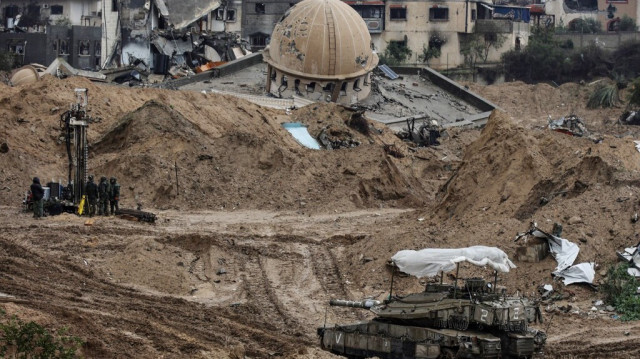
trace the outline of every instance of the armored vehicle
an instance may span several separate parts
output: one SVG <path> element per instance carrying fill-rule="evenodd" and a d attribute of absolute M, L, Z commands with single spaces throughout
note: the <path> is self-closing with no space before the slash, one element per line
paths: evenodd
<path fill-rule="evenodd" d="M 428 283 L 424 291 L 403 296 L 393 295 L 393 288 L 385 301 L 368 300 L 356 301 L 332 300 L 329 305 L 368 309 L 377 316 L 372 320 L 358 323 L 317 328 L 322 349 L 350 358 L 362 358 L 377 357 L 382 359 L 421 358 L 530 358 L 541 355 L 546 338 L 544 332 L 529 328 L 529 323 L 543 320 L 536 301 L 518 296 L 507 296 L 506 290 L 497 288 L 497 272 L 506 272 L 515 267 L 504 252 L 494 247 L 475 246 L 461 249 L 427 249 L 420 251 L 401 251 L 392 257 L 392 263 L 402 272 L 420 277 L 440 275 L 440 283 Z M 460 262 L 467 262 L 479 266 L 490 266 L 495 270 L 494 283 L 488 283 L 482 278 L 468 278 L 458 285 L 458 271 Z M 444 273 L 456 269 L 455 283 L 443 284 Z"/>

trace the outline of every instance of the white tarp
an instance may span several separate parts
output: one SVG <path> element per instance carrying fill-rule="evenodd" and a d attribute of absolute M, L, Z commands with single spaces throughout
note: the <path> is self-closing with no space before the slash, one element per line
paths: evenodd
<path fill-rule="evenodd" d="M 282 126 L 295 138 L 297 142 L 306 147 L 311 149 L 320 150 L 320 145 L 309 133 L 306 126 L 301 123 L 283 123 Z"/>
<path fill-rule="evenodd" d="M 567 240 L 542 231 L 536 228 L 530 233 L 539 238 L 547 239 L 550 249 L 558 264 L 555 271 L 559 272 L 569 267 L 573 264 L 579 253 L 579 249 L 578 245 Z"/>
<path fill-rule="evenodd" d="M 586 263 L 582 263 L 568 267 L 562 271 L 552 273 L 555 275 L 564 278 L 563 283 L 567 285 L 575 283 L 593 283 L 594 278 L 595 276 L 594 263 L 588 263 L 584 262 Z"/>
<path fill-rule="evenodd" d="M 456 268 L 456 264 L 462 262 L 468 262 L 477 266 L 489 266 L 497 271 L 504 272 L 509 272 L 510 268 L 517 268 L 509 259 L 505 252 L 495 247 L 479 246 L 454 249 L 443 249 L 429 248 L 418 251 L 412 250 L 402 250 L 396 253 L 391 259 L 402 272 L 413 275 L 417 277 L 434 276 L 438 274 L 442 271 L 447 272 Z"/>
<path fill-rule="evenodd" d="M 573 265 L 578 255 L 580 250 L 578 245 L 565 239 L 553 235 L 540 230 L 535 223 L 532 223 L 532 230 L 517 235 L 516 240 L 529 234 L 539 238 L 546 239 L 550 247 L 550 251 L 558 263 L 556 269 L 552 274 L 564 278 L 564 285 L 575 283 L 593 283 L 595 272 L 593 267 L 594 263 L 582 263 L 577 265 Z"/>

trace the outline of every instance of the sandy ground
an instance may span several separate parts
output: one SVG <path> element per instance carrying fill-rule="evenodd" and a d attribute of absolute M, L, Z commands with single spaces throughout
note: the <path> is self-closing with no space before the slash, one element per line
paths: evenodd
<path fill-rule="evenodd" d="M 454 129 L 440 147 L 417 149 L 396 139 L 388 130 L 373 122 L 365 134 L 349 124 L 351 112 L 331 105 L 310 106 L 287 115 L 232 98 L 188 92 L 96 86 L 81 79 L 47 79 L 24 89 L 3 87 L 0 96 L 0 142 L 8 142 L 9 152 L 0 154 L 0 201 L 0 291 L 15 298 L 0 301 L 5 312 L 55 328 L 66 326 L 86 342 L 82 349 L 84 357 L 192 358 L 331 358 L 319 349 L 316 328 L 326 323 L 343 323 L 371 318 L 367 311 L 328 308 L 330 298 L 384 297 L 389 291 L 390 275 L 386 262 L 397 250 L 431 247 L 460 247 L 478 244 L 497 246 L 515 257 L 514 235 L 529 228 L 530 220 L 549 231 L 555 221 L 564 224 L 564 236 L 582 247 L 578 262 L 597 262 L 596 285 L 603 279 L 603 270 L 616 261 L 615 251 L 637 243 L 636 225 L 629 220 L 638 209 L 640 157 L 633 144 L 637 129 L 614 124 L 620 110 L 584 110 L 587 87 L 570 83 L 559 87 L 514 83 L 474 88 L 508 112 L 494 114 L 483 131 Z M 59 143 L 58 117 L 73 99 L 73 87 L 89 86 L 92 113 L 103 120 L 90 128 L 92 171 L 121 179 L 124 206 L 140 204 L 159 215 L 156 225 L 99 217 L 93 226 L 85 226 L 85 219 L 68 214 L 35 221 L 18 207 L 31 176 L 66 178 L 64 146 Z M 614 313 L 589 310 L 600 294 L 582 285 L 564 286 L 549 275 L 557 263 L 550 257 L 538 263 L 515 263 L 518 267 L 500 280 L 510 291 L 534 295 L 539 284 L 552 283 L 566 298 L 544 306 L 548 357 L 630 358 L 639 356 L 640 323 L 624 323 L 611 318 Z M 281 126 L 283 122 L 303 121 L 314 135 L 324 129 L 336 138 L 358 140 L 359 147 L 318 152 L 300 147 Z M 547 115 L 565 115 L 572 109 L 604 140 L 599 143 L 545 130 Z M 425 284 L 413 278 L 400 278 L 394 285 L 399 294 L 418 290 Z M 491 275 L 486 271 L 463 266 L 463 276 Z M 383 149 L 393 142 L 402 156 L 394 157 Z M 553 309 L 571 304 L 573 310 L 566 313 Z M 174 167 L 179 169 L 178 187 Z"/>

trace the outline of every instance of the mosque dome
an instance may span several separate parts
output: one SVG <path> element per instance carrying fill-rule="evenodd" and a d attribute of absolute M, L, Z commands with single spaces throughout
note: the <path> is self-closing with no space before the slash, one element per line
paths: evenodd
<path fill-rule="evenodd" d="M 326 80 L 349 79 L 365 75 L 378 64 L 378 58 L 371 48 L 371 37 L 364 21 L 354 9 L 340 0 L 304 0 L 288 10 L 274 28 L 269 45 L 263 53 L 264 60 L 273 67 L 285 73 L 299 77 Z"/>

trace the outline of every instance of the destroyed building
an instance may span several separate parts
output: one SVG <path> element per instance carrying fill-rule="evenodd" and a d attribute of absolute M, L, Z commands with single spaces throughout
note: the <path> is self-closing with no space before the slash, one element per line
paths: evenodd
<path fill-rule="evenodd" d="M 278 97 L 289 97 L 296 96 L 315 101 L 335 102 L 350 105 L 367 97 L 371 90 L 370 73 L 378 63 L 378 58 L 371 48 L 371 38 L 363 20 L 350 6 L 338 0 L 304 0 L 287 11 L 280 22 L 274 28 L 269 46 L 264 50 L 263 57 L 268 66 L 266 87 L 268 92 Z"/>
<path fill-rule="evenodd" d="M 267 46 L 271 38 L 271 34 L 275 25 L 286 11 L 301 0 L 294 0 L 287 1 L 277 0 L 244 0 L 242 3 L 242 37 L 250 42 L 252 51 L 262 50 Z"/>
<path fill-rule="evenodd" d="M 95 26 L 100 27 L 101 23 L 102 1 L 96 0 L 41 0 L 37 1 L 9 0 L 4 0 L 0 2 L 0 31 L 40 32 L 44 32 L 47 25 L 62 25 Z"/>
<path fill-rule="evenodd" d="M 62 57 L 74 67 L 86 69 L 94 69 L 99 66 L 101 54 L 101 10 L 100 1 L 91 0 L 45 1 L 33 1 L 29 2 L 12 0 L 0 2 L 0 49 L 14 54 L 15 66 L 32 63 L 49 64 L 58 57 Z"/>
<path fill-rule="evenodd" d="M 103 67 L 116 67 L 130 65 L 141 65 L 146 69 L 165 75 L 172 66 L 193 68 L 211 62 L 226 62 L 245 55 L 247 52 L 240 49 L 240 23 L 239 19 L 240 1 L 222 2 L 218 0 L 200 1 L 192 0 L 188 1 L 162 0 L 147 1 L 143 0 L 123 0 L 112 2 L 103 13 L 103 34 L 102 61 Z"/>

